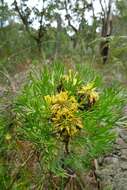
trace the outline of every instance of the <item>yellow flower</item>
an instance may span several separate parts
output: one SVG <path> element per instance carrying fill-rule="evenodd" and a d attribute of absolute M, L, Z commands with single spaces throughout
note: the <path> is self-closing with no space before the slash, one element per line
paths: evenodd
<path fill-rule="evenodd" d="M 89 95 L 89 101 L 91 104 L 97 101 L 98 101 L 99 97 L 98 93 L 95 91 L 91 91 L 91 93 Z"/>
<path fill-rule="evenodd" d="M 61 92 L 52 98 L 52 103 L 55 104 L 57 103 L 62 104 L 66 102 L 68 98 L 68 94 L 65 90 L 64 92 Z"/>
<path fill-rule="evenodd" d="M 69 100 L 70 108 L 70 109 L 72 112 L 76 112 L 78 109 L 78 104 L 74 96 L 71 96 Z"/>
<path fill-rule="evenodd" d="M 60 136 L 61 137 L 65 138 L 67 137 L 71 137 L 76 134 L 79 130 L 80 129 L 83 127 L 82 124 L 81 118 L 76 117 L 75 114 L 76 113 L 78 112 L 78 103 L 75 98 L 74 96 L 69 96 L 69 93 L 66 91 L 62 92 L 61 90 L 61 92 L 55 95 L 51 96 L 46 96 L 45 99 L 50 105 L 51 115 L 51 119 L 54 129 Z M 71 73 L 70 71 L 70 75 L 71 77 Z"/>
<path fill-rule="evenodd" d="M 93 88 L 94 84 L 92 81 L 91 83 L 89 83 L 86 85 L 82 86 L 81 90 L 78 91 L 79 94 L 82 94 L 87 93 L 92 90 L 95 90 L 95 88 Z"/>
<path fill-rule="evenodd" d="M 78 92 L 79 97 L 80 95 L 80 105 L 86 103 L 88 103 L 83 101 L 88 101 L 88 102 L 90 106 L 96 102 L 97 100 L 98 102 L 99 96 L 98 92 L 96 92 L 96 88 L 94 88 L 94 84 L 92 81 L 90 84 L 89 82 L 86 86 L 82 86 L 82 87 Z"/>

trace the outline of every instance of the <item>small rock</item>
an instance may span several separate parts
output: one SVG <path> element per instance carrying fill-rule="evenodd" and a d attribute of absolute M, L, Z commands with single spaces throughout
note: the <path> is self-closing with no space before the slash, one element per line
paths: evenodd
<path fill-rule="evenodd" d="M 119 148 L 127 148 L 127 145 L 122 138 L 118 138 L 116 141 L 116 144 L 120 146 L 117 146 L 117 150 Z"/>
<path fill-rule="evenodd" d="M 121 162 L 120 165 L 121 169 L 123 170 L 127 170 L 127 162 Z M 127 180 L 127 179 L 126 178 L 126 180 Z"/>
<path fill-rule="evenodd" d="M 99 158 L 98 159 L 98 164 L 101 166 L 103 163 L 104 159 L 105 158 L 101 157 Z"/>
<path fill-rule="evenodd" d="M 123 129 L 125 130 L 121 130 L 119 135 L 127 144 L 127 130 Z"/>
<path fill-rule="evenodd" d="M 115 168 L 118 168 L 119 166 L 119 159 L 115 157 L 108 157 L 104 159 L 104 163 L 107 165 L 112 165 L 114 169 Z"/>
<path fill-rule="evenodd" d="M 121 149 L 121 159 L 126 160 L 127 160 L 127 149 Z"/>
<path fill-rule="evenodd" d="M 113 157 L 115 157 L 119 158 L 121 155 L 121 154 L 120 150 L 114 150 L 112 154 Z"/>

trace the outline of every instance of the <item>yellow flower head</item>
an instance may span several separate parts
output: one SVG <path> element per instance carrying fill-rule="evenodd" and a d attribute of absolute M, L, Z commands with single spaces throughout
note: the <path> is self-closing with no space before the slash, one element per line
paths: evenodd
<path fill-rule="evenodd" d="M 91 91 L 91 93 L 89 95 L 89 102 L 92 104 L 97 101 L 98 101 L 99 97 L 98 93 L 95 91 Z"/>
<path fill-rule="evenodd" d="M 82 87 L 78 92 L 78 94 L 81 98 L 81 103 L 85 103 L 84 102 L 86 99 L 88 101 L 90 105 L 94 104 L 97 100 L 98 102 L 99 96 L 98 92 L 96 92 L 96 88 L 94 87 L 94 83 L 92 82 L 90 83 L 86 84 L 88 85 L 82 86 Z"/>
<path fill-rule="evenodd" d="M 68 98 L 68 93 L 66 92 L 60 92 L 59 94 L 50 96 L 51 95 L 44 96 L 44 100 L 45 100 L 47 104 L 56 104 L 57 103 L 62 104 L 66 102 Z"/>
<path fill-rule="evenodd" d="M 77 92 L 80 94 L 84 94 L 90 92 L 90 91 L 96 89 L 94 87 L 94 83 L 92 82 L 90 83 L 89 83 L 86 85 L 82 86 L 82 88 Z"/>
<path fill-rule="evenodd" d="M 64 138 L 68 136 L 69 137 L 73 136 L 76 133 L 83 127 L 81 119 L 75 116 L 76 112 L 78 112 L 78 104 L 74 96 L 69 96 L 68 92 L 66 90 L 65 92 L 61 92 L 55 95 L 51 96 L 46 96 L 45 99 L 48 103 L 50 103 L 51 116 L 51 120 L 54 127 L 54 129 L 60 136 Z"/>

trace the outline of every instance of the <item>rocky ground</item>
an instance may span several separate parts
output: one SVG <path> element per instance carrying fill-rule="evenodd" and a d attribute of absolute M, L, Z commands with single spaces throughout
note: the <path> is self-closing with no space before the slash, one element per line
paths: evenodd
<path fill-rule="evenodd" d="M 96 174 L 101 185 L 103 190 L 127 190 L 127 128 L 123 127 L 118 127 L 117 126 L 116 131 L 118 135 L 117 139 L 114 145 L 113 152 L 107 155 L 103 158 L 98 159 L 98 169 L 96 170 Z"/>

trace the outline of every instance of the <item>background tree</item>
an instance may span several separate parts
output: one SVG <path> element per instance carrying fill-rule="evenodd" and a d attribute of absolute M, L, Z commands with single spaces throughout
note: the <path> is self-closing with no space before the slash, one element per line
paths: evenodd
<path fill-rule="evenodd" d="M 13 4 L 15 8 L 15 10 L 18 14 L 18 15 L 22 22 L 25 27 L 26 31 L 29 33 L 30 37 L 32 37 L 35 41 L 36 42 L 39 53 L 41 53 L 43 40 L 44 40 L 44 36 L 46 35 L 47 29 L 50 25 L 53 17 L 54 5 L 53 1 L 47 1 L 43 0 L 39 5 L 40 6 L 35 6 L 31 8 L 28 5 L 28 0 L 21 0 L 21 2 L 19 6 L 16 0 L 14 0 L 14 2 Z M 36 25 L 38 25 L 38 28 L 35 32 L 32 27 L 32 26 L 34 22 L 35 21 L 36 21 Z M 40 7 L 42 8 L 39 8 Z"/>
<path fill-rule="evenodd" d="M 101 13 L 102 19 L 101 18 L 102 22 L 101 35 L 101 37 L 105 39 L 100 43 L 100 51 L 103 61 L 104 65 L 107 62 L 109 54 L 109 41 L 108 37 L 110 37 L 112 33 L 112 0 L 109 0 L 108 5 L 107 5 L 105 0 L 103 5 L 102 0 L 100 0 L 100 3 L 102 11 Z"/>

